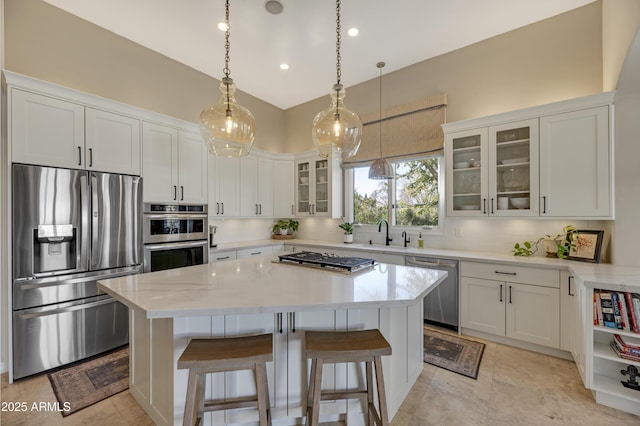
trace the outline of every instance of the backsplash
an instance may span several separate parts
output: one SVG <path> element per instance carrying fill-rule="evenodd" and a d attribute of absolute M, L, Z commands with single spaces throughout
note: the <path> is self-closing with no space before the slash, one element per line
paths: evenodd
<path fill-rule="evenodd" d="M 606 230 L 602 261 L 606 262 L 609 258 L 607 250 L 610 245 L 612 221 L 546 220 L 509 219 L 474 219 L 448 218 L 445 223 L 443 233 L 436 235 L 423 232 L 424 244 L 426 248 L 468 250 L 510 254 L 515 243 L 530 240 L 535 240 L 548 234 L 554 236 L 562 231 L 565 225 L 573 225 L 580 229 Z M 218 226 L 215 238 L 216 243 L 259 240 L 271 238 L 271 227 L 276 221 L 272 219 L 220 219 L 216 217 L 209 217 L 210 225 Z M 342 220 L 326 218 L 298 218 L 301 226 L 295 237 L 302 239 L 341 243 L 343 239 L 343 232 L 338 226 Z M 381 233 L 376 226 L 364 226 L 354 229 L 354 243 L 367 243 L 371 240 L 373 244 L 384 245 L 384 226 Z M 391 246 L 403 246 L 402 230 L 390 229 Z M 418 230 L 409 230 L 408 235 L 411 241 L 409 247 L 417 247 Z M 545 256 L 544 250 L 541 243 L 537 256 Z"/>

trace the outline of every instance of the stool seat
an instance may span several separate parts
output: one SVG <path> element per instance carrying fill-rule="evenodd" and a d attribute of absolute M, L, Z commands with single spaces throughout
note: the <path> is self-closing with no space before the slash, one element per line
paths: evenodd
<path fill-rule="evenodd" d="M 251 407 L 258 407 L 260 426 L 271 425 L 271 417 L 266 368 L 266 363 L 273 360 L 272 344 L 273 340 L 272 334 L 260 334 L 262 335 L 219 338 L 195 338 L 190 341 L 178 360 L 177 369 L 189 369 L 189 375 L 183 425 L 190 426 L 201 423 L 204 411 L 212 411 Z M 257 391 L 255 396 L 205 401 L 205 381 L 207 373 L 211 373 L 253 369 Z"/>
<path fill-rule="evenodd" d="M 367 409 L 365 414 L 367 425 L 375 424 L 389 426 L 384 381 L 382 371 L 381 356 L 392 355 L 392 347 L 377 329 L 365 330 L 338 332 L 310 331 L 305 332 L 305 351 L 307 358 L 311 359 L 311 367 L 306 409 L 307 425 L 316 426 L 319 421 L 319 411 L 320 401 L 357 398 L 365 398 Z M 325 363 L 340 363 L 342 362 L 364 362 L 366 369 L 366 387 L 362 389 L 339 391 L 321 391 L 322 370 Z M 373 372 L 374 368 L 378 395 L 379 413 L 374 404 L 373 383 Z"/>

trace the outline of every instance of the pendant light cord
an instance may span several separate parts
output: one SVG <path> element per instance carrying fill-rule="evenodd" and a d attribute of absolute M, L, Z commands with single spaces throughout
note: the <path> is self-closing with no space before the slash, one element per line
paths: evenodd
<path fill-rule="evenodd" d="M 225 27 L 226 25 L 225 34 L 225 66 L 223 70 L 224 76 L 225 74 L 224 80 L 226 87 L 227 108 L 226 113 L 227 117 L 231 117 L 230 102 L 230 98 L 229 87 L 231 82 L 230 75 L 230 71 L 229 67 L 230 57 L 229 53 L 230 51 L 230 21 L 229 17 L 230 1 L 226 0 L 225 7 Z"/>
<path fill-rule="evenodd" d="M 380 69 L 379 86 L 379 142 L 380 158 L 382 158 L 382 69 L 385 65 L 385 62 L 379 62 L 375 65 Z"/>
<path fill-rule="evenodd" d="M 336 110 L 334 118 L 336 121 L 340 120 L 339 109 L 339 93 L 342 88 L 341 83 L 341 56 L 340 52 L 341 46 L 341 23 L 340 19 L 341 5 L 341 1 L 337 0 L 336 3 L 336 77 L 337 81 L 334 87 L 336 91 Z"/>

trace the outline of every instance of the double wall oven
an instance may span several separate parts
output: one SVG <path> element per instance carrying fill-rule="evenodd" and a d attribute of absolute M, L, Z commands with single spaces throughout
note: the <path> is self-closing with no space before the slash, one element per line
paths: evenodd
<path fill-rule="evenodd" d="M 150 272 L 202 264 L 208 263 L 208 224 L 207 205 L 144 203 L 143 223 L 144 259 L 144 272 Z"/>

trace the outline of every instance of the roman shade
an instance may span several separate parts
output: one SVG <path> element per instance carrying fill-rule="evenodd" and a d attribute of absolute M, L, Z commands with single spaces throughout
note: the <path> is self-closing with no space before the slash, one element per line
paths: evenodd
<path fill-rule="evenodd" d="M 382 120 L 380 120 L 380 112 L 376 112 L 360 115 L 363 122 L 363 135 L 360 147 L 355 156 L 343 159 L 343 167 L 354 167 L 366 165 L 380 157 L 379 133 L 382 126 L 382 157 L 389 159 L 441 154 L 443 150 L 444 135 L 441 126 L 446 121 L 446 94 L 438 94 L 415 102 L 394 106 L 382 111 Z"/>

